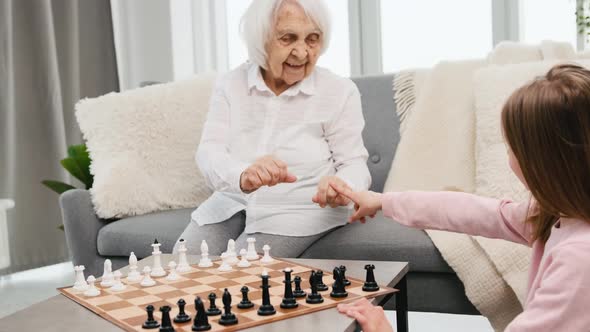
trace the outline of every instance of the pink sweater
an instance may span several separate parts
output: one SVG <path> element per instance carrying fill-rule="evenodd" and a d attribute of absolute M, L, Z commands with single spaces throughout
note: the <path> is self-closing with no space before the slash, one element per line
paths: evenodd
<path fill-rule="evenodd" d="M 524 311 L 511 322 L 505 331 L 569 331 L 590 331 L 590 251 L 590 224 L 580 220 L 562 218 L 553 228 L 546 245 L 538 241 L 532 242 L 530 225 L 524 223 L 528 204 L 480 197 L 471 194 L 452 192 L 405 192 L 383 194 L 382 205 L 384 215 L 395 220 L 404 225 L 416 228 L 444 230 L 507 240 L 532 247 L 533 251 L 529 276 L 528 291 Z"/>

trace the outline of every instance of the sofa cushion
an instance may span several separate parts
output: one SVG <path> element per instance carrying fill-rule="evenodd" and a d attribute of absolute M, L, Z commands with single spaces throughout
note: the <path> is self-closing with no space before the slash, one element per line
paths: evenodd
<path fill-rule="evenodd" d="M 453 270 L 449 267 L 424 231 L 403 226 L 378 214 L 374 219 L 370 219 L 366 224 L 355 223 L 344 226 L 330 233 L 315 243 L 302 254 L 302 258 L 365 260 L 388 261 L 404 261 L 409 262 L 410 270 L 422 272 L 444 272 L 453 273 Z"/>
<path fill-rule="evenodd" d="M 190 215 L 194 208 L 178 209 L 125 218 L 108 224 L 100 229 L 97 240 L 97 246 L 99 254 L 106 256 L 127 256 L 133 251 L 136 255 L 140 259 L 151 255 L 152 249 L 151 245 L 156 238 L 162 245 L 160 250 L 165 253 L 170 253 L 177 239 L 187 226 L 190 220 Z"/>

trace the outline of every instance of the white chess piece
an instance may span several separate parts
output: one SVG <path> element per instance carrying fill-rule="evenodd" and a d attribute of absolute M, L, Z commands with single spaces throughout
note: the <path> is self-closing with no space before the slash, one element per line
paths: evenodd
<path fill-rule="evenodd" d="M 218 269 L 220 271 L 224 272 L 231 271 L 233 270 L 232 266 L 228 263 L 228 257 L 227 253 L 222 253 L 221 257 L 222 261 L 222 263 Z"/>
<path fill-rule="evenodd" d="M 129 262 L 129 272 L 127 277 L 127 281 L 130 282 L 137 282 L 141 280 L 141 274 L 137 271 L 138 269 L 137 262 L 137 258 L 133 252 L 130 253 Z"/>
<path fill-rule="evenodd" d="M 116 291 L 116 292 L 125 290 L 126 289 L 126 285 L 122 283 L 121 278 L 122 274 L 120 271 L 116 271 L 115 270 L 114 275 L 115 280 L 113 286 L 110 287 L 111 292 L 112 291 Z"/>
<path fill-rule="evenodd" d="M 258 260 L 259 258 L 259 256 L 256 251 L 255 245 L 256 239 L 254 238 L 247 238 L 248 247 L 247 252 L 246 258 L 250 261 L 251 260 Z"/>
<path fill-rule="evenodd" d="M 145 266 L 143 270 L 144 276 L 140 284 L 141 286 L 146 287 L 152 286 L 156 284 L 156 282 L 150 277 L 151 269 L 149 266 Z"/>
<path fill-rule="evenodd" d="M 179 277 L 177 273 L 176 272 L 176 268 L 177 266 L 175 262 L 174 261 L 170 261 L 168 265 L 169 269 L 169 273 L 167 277 L 166 276 L 166 280 L 170 281 L 174 281 L 179 279 Z"/>
<path fill-rule="evenodd" d="M 79 291 L 84 291 L 88 289 L 88 285 L 84 277 L 84 272 L 83 272 L 85 268 L 83 264 L 79 266 L 74 266 L 74 268 L 76 275 L 76 280 L 74 284 L 73 289 Z"/>
<path fill-rule="evenodd" d="M 237 265 L 239 267 L 247 267 L 251 266 L 251 263 L 247 260 L 246 256 L 247 252 L 246 249 L 241 249 L 240 252 L 241 259 Z"/>
<path fill-rule="evenodd" d="M 178 248 L 178 263 L 176 269 L 177 272 L 182 273 L 190 271 L 190 266 L 188 263 L 186 255 L 187 250 L 185 240 L 180 238 Z"/>
<path fill-rule="evenodd" d="M 161 253 L 162 253 L 159 248 L 160 248 L 161 244 L 156 239 L 152 245 L 153 249 L 152 255 L 153 257 L 153 265 L 151 271 L 151 276 L 156 277 L 161 277 L 166 275 L 166 273 L 162 266 L 161 261 Z"/>
<path fill-rule="evenodd" d="M 211 260 L 211 259 L 208 258 L 208 246 L 205 240 L 202 240 L 201 247 L 201 258 L 198 264 L 199 267 L 211 267 L 213 264 Z"/>
<path fill-rule="evenodd" d="M 260 261 L 261 263 L 265 263 L 264 264 L 273 262 L 274 260 L 270 255 L 270 249 L 271 249 L 269 245 L 264 245 L 263 247 L 264 255 Z"/>
<path fill-rule="evenodd" d="M 228 264 L 233 265 L 234 265 L 239 262 L 236 251 L 235 246 L 235 242 L 233 239 L 229 239 L 231 240 L 228 240 L 228 244 L 227 251 L 226 251 L 228 255 L 228 261 L 227 259 Z"/>
<path fill-rule="evenodd" d="M 94 276 L 92 275 L 90 275 L 87 279 L 88 285 L 89 283 L 89 287 L 84 293 L 84 295 L 90 297 L 94 297 L 100 295 L 100 290 L 96 288 L 95 283 L 96 280 Z"/>
<path fill-rule="evenodd" d="M 110 259 L 106 259 L 104 263 L 103 276 L 102 274 L 100 286 L 105 287 L 111 287 L 114 283 L 114 277 L 112 271 L 112 264 Z"/>

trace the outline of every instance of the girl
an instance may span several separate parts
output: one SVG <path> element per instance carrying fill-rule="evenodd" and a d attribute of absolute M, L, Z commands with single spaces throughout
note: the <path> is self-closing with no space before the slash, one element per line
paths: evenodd
<path fill-rule="evenodd" d="M 510 323 L 505 331 L 590 331 L 590 316 L 586 313 L 590 305 L 590 71 L 576 65 L 567 64 L 554 66 L 548 73 L 514 92 L 503 107 L 501 121 L 511 169 L 532 194 L 531 201 L 519 204 L 510 201 L 479 197 L 471 194 L 454 192 L 393 192 L 382 194 L 371 192 L 354 192 L 336 183 L 331 186 L 339 193 L 355 202 L 355 213 L 350 217 L 351 222 L 358 220 L 364 223 L 367 216 L 372 217 L 381 209 L 384 215 L 410 227 L 445 230 L 508 240 L 532 247 L 533 251 L 529 275 L 528 292 L 523 312 Z M 365 332 L 390 330 L 382 310 L 372 307 L 367 300 L 339 307 L 339 311 L 358 320 Z"/>

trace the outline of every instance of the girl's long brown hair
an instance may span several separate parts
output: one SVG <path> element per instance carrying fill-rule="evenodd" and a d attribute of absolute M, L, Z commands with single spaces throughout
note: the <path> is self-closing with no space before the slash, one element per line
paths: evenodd
<path fill-rule="evenodd" d="M 525 181 L 533 196 L 533 205 L 527 220 L 532 226 L 534 240 L 547 241 L 552 227 L 560 217 L 576 218 L 590 222 L 590 71 L 577 65 L 563 64 L 554 67 L 545 75 L 518 89 L 509 98 L 503 107 L 501 120 L 505 137 L 520 166 Z"/>

